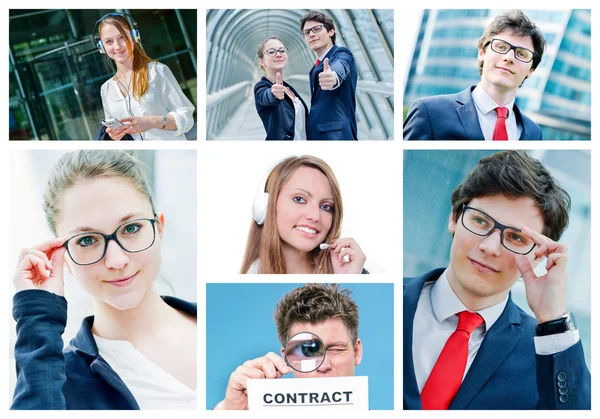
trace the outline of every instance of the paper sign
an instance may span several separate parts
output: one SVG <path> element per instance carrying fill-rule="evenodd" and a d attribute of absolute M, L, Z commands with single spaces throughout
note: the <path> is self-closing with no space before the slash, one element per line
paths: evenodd
<path fill-rule="evenodd" d="M 310 407 L 312 412 L 316 408 L 330 409 L 368 410 L 368 377 L 331 377 L 327 378 L 260 379 L 249 379 L 247 383 L 249 410 L 268 410 L 298 408 Z"/>

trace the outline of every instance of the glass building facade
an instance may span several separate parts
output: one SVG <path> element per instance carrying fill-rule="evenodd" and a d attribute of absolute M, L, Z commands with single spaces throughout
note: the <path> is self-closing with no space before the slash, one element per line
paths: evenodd
<path fill-rule="evenodd" d="M 197 102 L 196 48 L 197 40 L 197 10 L 66 10 L 10 10 L 9 21 L 10 28 L 9 123 L 11 140 L 92 140 L 104 116 L 100 94 L 100 86 L 115 73 L 113 62 L 99 53 L 92 41 L 95 22 L 107 13 L 118 11 L 131 14 L 138 24 L 144 49 L 150 57 L 168 65 L 186 95 L 196 106 Z M 187 139 L 195 138 L 195 128 L 187 135 Z"/>
<path fill-rule="evenodd" d="M 271 36 L 278 36 L 288 49 L 288 66 L 285 71 L 285 77 L 310 106 L 310 94 L 308 74 L 315 61 L 315 54 L 306 44 L 300 32 L 300 20 L 309 11 L 301 9 L 273 10 L 255 10 L 207 10 L 206 16 L 207 38 L 207 82 L 207 139 L 265 139 L 265 133 L 259 117 L 254 108 L 252 87 L 264 75 L 258 66 L 257 51 L 261 41 Z M 358 73 L 357 102 L 358 139 L 393 139 L 394 89 L 394 24 L 393 10 L 321 10 L 333 19 L 336 30 L 336 44 L 349 48 L 355 57 Z"/>
<path fill-rule="evenodd" d="M 591 10 L 524 10 L 524 13 L 543 31 L 547 44 L 547 48 L 539 66 L 519 90 L 515 103 L 535 122 L 542 127 L 544 140 L 589 140 L 591 136 Z M 487 25 L 498 15 L 507 11 L 498 9 L 424 10 L 405 88 L 404 101 L 404 112 L 416 98 L 442 94 L 456 93 L 480 82 L 477 57 L 477 42 Z"/>

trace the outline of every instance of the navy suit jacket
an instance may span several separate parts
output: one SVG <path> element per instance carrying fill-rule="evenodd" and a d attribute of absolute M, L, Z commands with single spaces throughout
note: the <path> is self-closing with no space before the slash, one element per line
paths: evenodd
<path fill-rule="evenodd" d="M 403 140 L 484 140 L 484 136 L 480 127 L 476 107 L 471 93 L 476 86 L 472 86 L 457 94 L 441 95 L 417 99 L 412 103 L 404 123 Z M 518 124 L 522 129 L 520 140 L 542 140 L 542 129 L 521 112 L 515 103 L 513 110 Z"/>
<path fill-rule="evenodd" d="M 323 91 L 319 84 L 319 75 L 323 70 L 325 63 L 321 62 L 318 66 L 312 68 L 309 74 L 311 94 L 311 108 L 308 119 L 307 136 L 309 140 L 357 140 L 356 103 L 355 95 L 358 76 L 353 55 L 347 48 L 334 45 L 325 57 L 329 59 L 329 67 L 337 73 L 340 84 L 335 90 Z"/>
<path fill-rule="evenodd" d="M 17 370 L 17 379 L 11 409 L 16 410 L 116 410 L 129 409 L 138 410 L 139 406 L 133 395 L 119 376 L 99 354 L 95 340 L 92 334 L 93 316 L 85 318 L 78 333 L 64 350 L 62 336 L 67 320 L 67 302 L 65 298 L 43 290 L 24 290 L 16 293 L 13 298 L 13 316 L 17 322 L 17 338 L 14 351 Z M 197 305 L 172 297 L 163 297 L 164 301 L 171 306 L 193 316 L 197 316 Z"/>
<path fill-rule="evenodd" d="M 553 355 L 539 355 L 535 353 L 534 341 L 536 320 L 522 311 L 509 297 L 506 307 L 500 317 L 487 332 L 479 350 L 456 395 L 448 409 L 464 409 L 487 410 L 497 409 L 510 410 L 543 409 L 590 409 L 591 403 L 590 387 L 591 379 L 585 361 L 581 341 L 566 350 Z M 403 299 L 403 331 L 404 409 L 422 409 L 421 400 L 414 369 L 412 343 L 414 318 L 420 294 L 425 282 L 437 280 L 445 269 L 437 269 L 420 277 L 404 278 Z"/>
<path fill-rule="evenodd" d="M 266 140 L 293 140 L 295 132 L 295 111 L 292 99 L 285 95 L 283 100 L 279 100 L 272 94 L 271 89 L 273 83 L 263 76 L 260 81 L 255 85 L 254 90 L 255 106 L 267 133 Z M 289 88 L 300 100 L 305 110 L 305 127 L 307 123 L 308 110 L 304 101 L 295 89 L 283 80 L 283 85 Z"/>

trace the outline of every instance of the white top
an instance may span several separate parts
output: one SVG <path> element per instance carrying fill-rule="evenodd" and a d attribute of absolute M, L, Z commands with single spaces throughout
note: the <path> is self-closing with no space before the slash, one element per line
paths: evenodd
<path fill-rule="evenodd" d="M 173 74 L 166 65 L 152 61 L 148 66 L 148 89 L 139 102 L 131 92 L 129 96 L 123 96 L 118 83 L 112 77 L 101 86 L 101 97 L 106 120 L 111 119 L 120 119 L 132 117 L 129 112 L 129 105 L 133 116 L 154 116 L 173 115 L 176 122 L 177 130 L 171 130 L 151 129 L 140 134 L 131 135 L 137 140 L 153 140 L 186 140 L 185 135 L 194 125 L 193 114 L 195 107 L 184 94 Z"/>
<path fill-rule="evenodd" d="M 259 263 L 260 265 L 259 259 L 256 259 L 251 265 L 249 269 L 248 270 L 247 274 L 258 274 L 259 272 Z"/>
<path fill-rule="evenodd" d="M 196 392 L 191 389 L 155 364 L 139 352 L 135 348 L 129 341 L 108 340 L 94 335 L 100 356 L 106 360 L 111 367 L 120 377 L 133 395 L 141 410 L 196 410 Z"/>
<path fill-rule="evenodd" d="M 497 118 L 496 108 L 500 106 L 486 93 L 479 83 L 472 92 L 472 96 L 477 110 L 478 119 L 485 141 L 492 141 Z M 514 100 L 501 106 L 508 108 L 508 116 L 506 119 L 506 125 L 509 141 L 518 141 L 522 133 L 522 127 L 518 126 L 513 110 L 514 104 Z"/>
<path fill-rule="evenodd" d="M 296 97 L 292 99 L 295 111 L 295 119 L 294 140 L 307 140 L 305 118 L 305 110 L 304 106 L 299 98 Z"/>
<path fill-rule="evenodd" d="M 419 390 L 421 392 L 446 342 L 455 330 L 458 324 L 458 317 L 454 314 L 467 310 L 452 290 L 448 281 L 446 271 L 444 271 L 437 281 L 429 282 L 424 285 L 418 303 L 413 325 L 413 342 L 412 349 L 414 369 Z M 508 295 L 505 300 L 493 306 L 477 311 L 484 318 L 484 323 L 472 332 L 469 342 L 467 363 L 463 377 L 463 380 L 477 354 L 486 333 L 498 319 L 504 310 L 508 300 Z M 577 330 L 554 335 L 533 338 L 537 354 L 544 355 L 554 354 L 567 349 L 579 341 L 579 334 Z"/>

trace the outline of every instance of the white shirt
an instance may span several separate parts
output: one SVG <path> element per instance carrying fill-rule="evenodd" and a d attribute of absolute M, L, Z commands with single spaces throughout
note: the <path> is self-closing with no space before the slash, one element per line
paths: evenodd
<path fill-rule="evenodd" d="M 94 335 L 100 356 L 106 360 L 110 366 L 120 377 L 133 395 L 141 410 L 196 410 L 196 392 L 159 367 L 139 352 L 135 348 L 129 341 L 108 340 Z"/>
<path fill-rule="evenodd" d="M 413 323 L 413 342 L 412 347 L 413 361 L 416 379 L 419 390 L 421 392 L 446 342 L 455 330 L 458 324 L 458 318 L 455 314 L 467 310 L 451 288 L 445 270 L 438 280 L 426 283 L 420 295 Z M 484 318 L 484 323 L 472 332 L 469 342 L 467 363 L 463 379 L 466 375 L 476 356 L 486 333 L 498 319 L 504 310 L 508 301 L 508 296 L 503 301 L 493 306 L 477 311 Z M 534 343 L 537 354 L 546 355 L 557 353 L 567 349 L 579 341 L 579 334 L 577 330 L 559 334 L 541 337 L 534 337 Z"/>
<path fill-rule="evenodd" d="M 492 141 L 494 131 L 497 119 L 497 113 L 495 109 L 500 106 L 486 93 L 479 83 L 472 92 L 472 96 L 477 110 L 478 119 L 485 141 Z M 513 110 L 514 104 L 514 100 L 501 106 L 508 108 L 508 115 L 506 119 L 506 125 L 509 141 L 518 141 L 522 133 L 522 127 L 518 126 Z"/>
<path fill-rule="evenodd" d="M 297 97 L 292 99 L 295 111 L 295 121 L 294 136 L 294 140 L 307 140 L 305 118 L 305 110 L 304 106 L 299 98 Z"/>
<path fill-rule="evenodd" d="M 112 119 L 118 120 L 135 116 L 154 116 L 173 115 L 177 126 L 176 130 L 151 129 L 141 134 L 131 135 L 137 140 L 154 140 L 185 140 L 185 133 L 193 127 L 194 122 L 193 118 L 194 106 L 184 94 L 173 74 L 166 65 L 152 61 L 148 66 L 148 89 L 139 102 L 132 94 L 132 86 L 128 96 L 123 96 L 118 83 L 112 77 L 101 86 L 101 96 L 105 116 L 105 120 Z"/>

